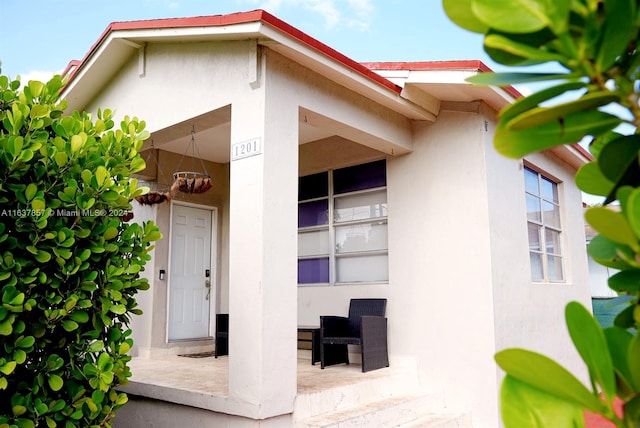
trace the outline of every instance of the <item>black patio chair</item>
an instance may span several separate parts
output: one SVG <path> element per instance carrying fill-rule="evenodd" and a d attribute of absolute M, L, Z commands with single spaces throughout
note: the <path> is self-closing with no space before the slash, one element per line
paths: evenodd
<path fill-rule="evenodd" d="M 215 341 L 215 348 L 214 357 L 217 358 L 224 355 L 228 355 L 228 343 L 229 321 L 229 314 L 216 314 Z"/>
<path fill-rule="evenodd" d="M 320 347 L 321 367 L 344 363 L 349 365 L 348 350 L 348 345 L 361 345 L 362 372 L 364 372 L 389 366 L 387 339 L 386 299 L 350 299 L 349 317 L 331 316 L 320 316 Z"/>

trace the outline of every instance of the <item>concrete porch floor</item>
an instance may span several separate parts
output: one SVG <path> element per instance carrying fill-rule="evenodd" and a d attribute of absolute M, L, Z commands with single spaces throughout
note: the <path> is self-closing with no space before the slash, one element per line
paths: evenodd
<path fill-rule="evenodd" d="M 129 364 L 132 374 L 129 385 L 124 388 L 127 392 L 138 394 L 152 386 L 173 389 L 185 392 L 205 395 L 215 397 L 227 397 L 229 377 L 228 370 L 228 356 L 195 358 L 173 355 L 167 355 L 150 358 L 133 358 Z M 335 365 L 322 370 L 319 362 L 312 366 L 308 351 L 299 350 L 298 354 L 297 377 L 297 388 L 298 394 L 309 394 L 324 390 L 388 376 L 403 369 L 396 364 L 389 368 L 362 373 L 360 364 L 352 362 L 348 365 Z"/>
<path fill-rule="evenodd" d="M 252 413 L 252 409 L 228 396 L 228 356 L 219 357 L 192 358 L 174 355 L 155 356 L 151 358 L 134 358 L 129 364 L 132 374 L 129 384 L 121 388 L 134 402 L 119 413 L 123 416 L 114 426 L 121 428 L 193 426 L 238 427 L 296 427 L 300 428 L 370 426 L 375 420 L 375 426 L 386 427 L 408 426 L 415 427 L 471 427 L 467 415 L 447 407 L 441 391 L 421 388 L 415 358 L 391 358 L 390 367 L 363 373 L 359 363 L 331 366 L 322 370 L 319 363 L 312 365 L 309 351 L 299 350 L 297 364 L 297 393 L 292 413 L 264 421 Z"/>

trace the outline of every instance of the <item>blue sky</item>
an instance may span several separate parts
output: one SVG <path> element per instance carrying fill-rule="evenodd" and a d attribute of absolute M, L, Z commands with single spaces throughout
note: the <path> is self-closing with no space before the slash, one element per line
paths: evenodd
<path fill-rule="evenodd" d="M 2 74 L 14 77 L 21 75 L 23 81 L 32 78 L 45 81 L 53 72 L 61 72 L 71 60 L 81 59 L 111 22 L 161 18 L 225 14 L 258 9 L 264 9 L 304 32 L 357 61 L 417 61 L 479 59 L 494 69 L 500 70 L 482 51 L 482 37 L 455 26 L 444 14 L 440 0 L 118 0 L 89 1 L 85 0 L 0 0 L 0 60 L 2 64 Z"/>

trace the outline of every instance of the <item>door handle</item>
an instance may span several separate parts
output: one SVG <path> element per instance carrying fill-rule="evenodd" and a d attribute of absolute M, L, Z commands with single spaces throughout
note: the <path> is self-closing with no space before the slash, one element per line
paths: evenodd
<path fill-rule="evenodd" d="M 211 281 L 208 279 L 206 279 L 205 282 L 205 288 L 207 288 L 207 293 L 205 299 L 205 300 L 209 300 L 210 295 L 211 291 Z"/>

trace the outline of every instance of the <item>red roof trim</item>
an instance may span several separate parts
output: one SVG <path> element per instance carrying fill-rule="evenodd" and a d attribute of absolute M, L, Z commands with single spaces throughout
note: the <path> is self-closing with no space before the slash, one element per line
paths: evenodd
<path fill-rule="evenodd" d="M 263 21 L 314 49 L 352 69 L 377 83 L 399 94 L 401 93 L 402 88 L 385 78 L 376 73 L 361 63 L 355 61 L 325 44 L 313 38 L 300 30 L 272 15 L 262 10 L 263 16 Z"/>
<path fill-rule="evenodd" d="M 81 61 L 77 60 L 73 60 L 69 62 L 67 66 L 62 73 L 62 76 L 66 76 L 68 74 L 73 74 L 73 72 L 81 63 Z"/>
<path fill-rule="evenodd" d="M 591 153 L 586 149 L 584 147 L 577 143 L 573 144 L 573 146 L 574 150 L 575 149 L 586 158 L 590 161 L 594 161 L 595 159 Z"/>
<path fill-rule="evenodd" d="M 70 80 L 72 80 L 75 74 L 104 41 L 111 32 L 118 31 L 148 29 L 206 27 L 212 27 L 260 21 L 293 38 L 321 53 L 333 59 L 367 78 L 399 94 L 401 92 L 401 88 L 363 65 L 351 59 L 332 48 L 263 10 L 252 11 L 223 15 L 160 19 L 133 21 L 114 22 L 109 25 L 85 55 L 81 61 L 72 61 L 64 71 L 65 75 L 70 72 Z"/>
<path fill-rule="evenodd" d="M 361 63 L 365 66 L 373 70 L 398 70 L 421 71 L 446 70 L 465 70 L 483 72 L 493 72 L 493 70 L 479 60 L 454 60 L 450 61 L 402 62 L 375 62 Z M 501 87 L 508 93 L 515 98 L 519 98 L 523 96 L 519 91 L 512 86 Z"/>
<path fill-rule="evenodd" d="M 433 61 L 411 62 L 366 62 L 361 64 L 373 70 L 414 70 L 418 71 L 423 70 L 462 69 L 466 69 L 477 70 L 485 72 L 491 72 L 491 69 L 479 60 L 454 60 L 450 61 Z"/>

